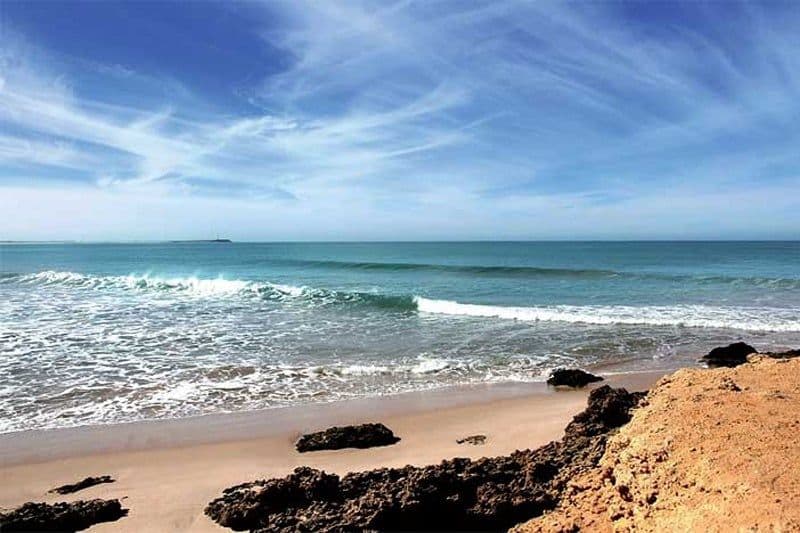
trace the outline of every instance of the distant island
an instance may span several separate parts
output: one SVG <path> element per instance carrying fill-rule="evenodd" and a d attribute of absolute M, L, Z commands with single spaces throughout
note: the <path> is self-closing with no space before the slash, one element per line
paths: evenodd
<path fill-rule="evenodd" d="M 227 239 L 215 238 L 217 239 L 199 240 L 174 240 L 168 242 L 172 243 L 232 243 L 231 239 Z"/>

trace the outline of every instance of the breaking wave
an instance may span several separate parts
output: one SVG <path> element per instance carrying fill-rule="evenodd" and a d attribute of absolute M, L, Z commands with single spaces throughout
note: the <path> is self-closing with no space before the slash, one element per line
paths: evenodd
<path fill-rule="evenodd" d="M 380 294 L 369 292 L 332 290 L 259 281 L 217 279 L 183 278 L 162 278 L 143 275 L 109 276 L 96 276 L 70 272 L 45 271 L 32 274 L 5 274 L 0 277 L 0 283 L 17 283 L 30 285 L 51 286 L 62 286 L 88 290 L 119 290 L 164 293 L 172 293 L 201 298 L 226 297 L 254 297 L 280 301 L 303 300 L 322 305 L 347 304 L 362 305 L 402 311 L 415 311 L 416 307 L 413 296 Z"/>
<path fill-rule="evenodd" d="M 416 297 L 415 301 L 420 312 L 435 314 L 493 318 L 537 322 L 561 322 L 600 325 L 616 325 L 679 326 L 693 328 L 712 328 L 757 331 L 792 332 L 800 331 L 800 309 L 756 308 L 731 308 L 696 305 L 654 306 L 582 306 L 561 305 L 532 307 L 514 307 L 468 304 L 445 300 L 438 300 Z"/>
<path fill-rule="evenodd" d="M 162 278 L 143 275 L 111 276 L 96 276 L 70 272 L 45 271 L 32 274 L 0 274 L 0 283 L 15 283 L 46 286 L 63 286 L 89 290 L 118 290 L 181 294 L 201 298 L 237 297 L 306 302 L 316 305 L 347 305 L 364 306 L 402 312 L 418 312 L 426 314 L 492 318 L 530 322 L 557 322 L 596 325 L 635 325 L 730 329 L 749 331 L 782 332 L 800 332 L 800 308 L 724 307 L 700 305 L 642 306 L 615 305 L 595 306 L 557 305 L 518 307 L 463 303 L 411 295 L 394 295 L 371 292 L 345 291 L 279 284 L 262 281 L 186 278 Z"/>

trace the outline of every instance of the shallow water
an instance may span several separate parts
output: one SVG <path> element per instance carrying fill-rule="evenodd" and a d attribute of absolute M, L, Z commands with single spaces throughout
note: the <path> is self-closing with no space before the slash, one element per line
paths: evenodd
<path fill-rule="evenodd" d="M 327 244 L 166 243 L 154 244 L 0 244 L 0 431 L 181 416 L 357 397 L 470 383 L 539 380 L 555 365 L 608 366 L 617 371 L 670 367 L 693 361 L 712 346 L 743 339 L 764 350 L 800 345 L 800 243 L 795 242 L 629 243 L 397 243 Z"/>

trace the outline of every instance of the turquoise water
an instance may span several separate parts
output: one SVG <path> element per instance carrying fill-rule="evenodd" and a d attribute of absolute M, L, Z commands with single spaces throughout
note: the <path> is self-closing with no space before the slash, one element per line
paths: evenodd
<path fill-rule="evenodd" d="M 670 367 L 693 361 L 712 346 L 743 339 L 764 350 L 800 345 L 800 242 L 739 242 L 505 243 L 348 243 L 326 244 L 174 243 L 143 244 L 0 244 L 0 431 L 181 416 L 340 399 L 470 383 L 540 380 L 554 366 L 577 365 L 612 371 Z"/>

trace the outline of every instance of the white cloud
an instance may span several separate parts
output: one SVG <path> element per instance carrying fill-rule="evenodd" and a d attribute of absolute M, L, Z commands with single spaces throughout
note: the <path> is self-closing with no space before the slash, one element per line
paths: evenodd
<path fill-rule="evenodd" d="M 778 23 L 753 6 L 751 18 L 735 20 L 737 30 L 759 44 L 748 50 L 747 61 L 732 56 L 729 44 L 688 26 L 657 36 L 639 33 L 610 13 L 610 5 L 502 1 L 482 4 L 398 2 L 394 4 L 294 2 L 265 4 L 264 10 L 279 15 L 280 30 L 263 31 L 265 41 L 292 59 L 286 70 L 254 82 L 245 96 L 263 112 L 229 112 L 182 87 L 178 95 L 135 106 L 114 99 L 112 90 L 96 98 L 47 55 L 9 32 L 0 38 L 0 165 L 8 183 L 28 183 L 31 201 L 59 182 L 39 180 L 41 165 L 88 177 L 97 185 L 87 198 L 114 204 L 120 218 L 145 215 L 141 207 L 161 194 L 170 197 L 147 214 L 162 220 L 172 210 L 204 216 L 216 197 L 222 212 L 246 225 L 248 212 L 258 224 L 313 234 L 314 227 L 349 231 L 358 224 L 372 239 L 408 230 L 433 237 L 452 235 L 531 237 L 578 232 L 588 235 L 616 228 L 639 229 L 628 220 L 644 216 L 652 229 L 669 228 L 671 214 L 655 205 L 665 192 L 685 194 L 674 201 L 689 207 L 691 197 L 702 198 L 708 211 L 722 215 L 724 201 L 711 192 L 735 180 L 745 197 L 786 204 L 781 187 L 798 183 L 799 176 L 786 176 L 769 184 L 770 167 L 798 165 L 797 97 L 800 80 L 795 48 L 798 23 L 788 17 Z M 115 83 L 173 84 L 128 65 L 86 62 L 85 67 Z M 275 218 L 251 214 L 268 200 Z M 395 229 L 373 222 L 380 217 L 398 224 Z M 108 229 L 93 219 L 91 227 Z"/>

